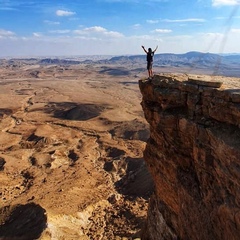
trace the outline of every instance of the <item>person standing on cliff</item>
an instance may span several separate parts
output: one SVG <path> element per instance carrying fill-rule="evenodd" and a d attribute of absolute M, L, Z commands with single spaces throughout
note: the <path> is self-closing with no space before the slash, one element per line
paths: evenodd
<path fill-rule="evenodd" d="M 152 71 L 153 59 L 154 53 L 155 53 L 158 47 L 157 45 L 156 48 L 153 52 L 151 48 L 148 48 L 148 51 L 146 50 L 144 46 L 142 46 L 142 47 L 144 51 L 147 55 L 146 61 L 147 59 L 147 67 L 149 78 L 150 80 L 153 76 L 153 69 Z"/>

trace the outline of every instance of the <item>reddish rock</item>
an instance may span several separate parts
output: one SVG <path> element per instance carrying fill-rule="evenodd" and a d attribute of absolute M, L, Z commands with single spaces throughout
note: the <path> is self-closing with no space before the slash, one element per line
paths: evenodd
<path fill-rule="evenodd" d="M 144 153 L 144 157 L 155 184 L 155 192 L 150 201 L 147 221 L 142 234 L 142 240 L 169 240 L 173 239 L 192 240 L 196 239 L 205 240 L 222 240 L 227 239 L 236 240 L 240 239 L 240 131 L 240 116 L 239 91 L 231 88 L 228 84 L 234 82 L 240 86 L 239 79 L 215 79 L 212 83 L 210 76 L 206 77 L 206 84 L 204 76 L 195 76 L 195 80 L 186 75 L 156 75 L 152 81 L 138 81 L 143 98 L 142 105 L 145 116 L 150 126 L 150 136 Z"/>

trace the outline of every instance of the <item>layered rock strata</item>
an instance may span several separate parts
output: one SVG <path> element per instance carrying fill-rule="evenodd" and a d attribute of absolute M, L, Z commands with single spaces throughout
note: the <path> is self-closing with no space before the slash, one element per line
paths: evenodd
<path fill-rule="evenodd" d="M 144 157 L 155 184 L 155 193 L 150 200 L 147 221 L 142 234 L 142 240 L 169 240 L 173 239 L 192 240 L 196 239 L 203 240 L 234 240 L 240 239 L 240 108 L 240 83 L 239 79 L 217 77 L 178 75 L 155 75 L 152 81 L 140 80 L 139 84 L 142 95 L 142 107 L 146 118 L 150 126 L 150 136 L 144 153 Z"/>

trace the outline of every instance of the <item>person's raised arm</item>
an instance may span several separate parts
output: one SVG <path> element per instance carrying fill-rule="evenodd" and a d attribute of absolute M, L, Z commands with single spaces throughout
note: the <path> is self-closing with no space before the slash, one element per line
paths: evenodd
<path fill-rule="evenodd" d="M 153 52 L 155 53 L 158 48 L 158 44 Z"/>
<path fill-rule="evenodd" d="M 142 47 L 145 52 L 146 54 L 147 52 L 144 46 L 142 46 Z"/>

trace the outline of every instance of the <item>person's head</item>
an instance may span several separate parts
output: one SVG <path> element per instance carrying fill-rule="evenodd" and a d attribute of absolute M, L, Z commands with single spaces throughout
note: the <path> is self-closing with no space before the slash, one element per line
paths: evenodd
<path fill-rule="evenodd" d="M 152 50 L 151 48 L 150 48 L 148 48 L 148 52 L 150 52 L 151 54 Z"/>

